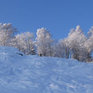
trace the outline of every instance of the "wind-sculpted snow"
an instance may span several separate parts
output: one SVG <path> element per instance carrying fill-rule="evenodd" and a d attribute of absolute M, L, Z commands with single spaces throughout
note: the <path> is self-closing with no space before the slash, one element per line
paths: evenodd
<path fill-rule="evenodd" d="M 75 60 L 69 59 L 53 58 L 47 57 L 29 56 L 25 56 L 27 55 L 22 56 L 17 53 L 19 53 L 17 49 L 5 47 L 1 47 L 0 50 L 0 93 L 92 93 L 93 91 L 93 63 L 85 63 L 79 62 Z"/>

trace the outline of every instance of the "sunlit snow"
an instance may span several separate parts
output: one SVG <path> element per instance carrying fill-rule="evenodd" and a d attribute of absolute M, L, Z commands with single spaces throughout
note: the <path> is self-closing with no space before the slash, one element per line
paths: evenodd
<path fill-rule="evenodd" d="M 49 57 L 45 57 L 31 56 L 33 55 L 28 56 L 24 55 L 22 56 L 17 53 L 20 53 L 17 49 L 9 47 L 0 47 L 0 93 L 92 93 L 93 91 L 93 63 L 89 63 L 79 62 L 75 60 L 71 59 L 66 59 Z"/>

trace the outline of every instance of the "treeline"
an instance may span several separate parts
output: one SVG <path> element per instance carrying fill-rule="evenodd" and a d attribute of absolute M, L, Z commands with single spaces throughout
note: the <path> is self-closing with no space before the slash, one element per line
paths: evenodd
<path fill-rule="evenodd" d="M 29 55 L 29 54 L 33 55 L 46 56 L 58 57 L 65 58 L 71 58 L 76 59 L 80 61 L 83 61 L 88 62 L 92 61 L 93 44 L 93 28 L 92 26 L 88 33 L 86 37 L 80 27 L 81 26 L 76 26 L 76 28 L 75 29 L 71 29 L 71 30 L 68 35 L 65 39 L 60 39 L 60 40 L 56 42 L 56 40 L 54 40 L 51 36 L 51 34 L 46 30 L 48 29 L 43 28 L 37 29 L 36 35 L 36 39 L 33 34 L 29 32 L 25 32 L 20 34 L 16 34 L 19 32 L 11 25 L 13 24 L 0 24 L 0 46 L 11 46 L 17 48 L 22 52 L 25 54 Z"/>

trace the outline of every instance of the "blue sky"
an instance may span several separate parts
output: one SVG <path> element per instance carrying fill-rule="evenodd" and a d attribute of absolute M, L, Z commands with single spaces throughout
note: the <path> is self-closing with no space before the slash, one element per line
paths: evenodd
<path fill-rule="evenodd" d="M 83 30 L 84 30 L 85 34 L 88 30 L 93 24 L 93 0 L 0 0 L 0 23 L 11 23 L 17 28 L 19 32 L 23 32 L 28 31 L 33 32 L 35 35 L 37 28 L 39 28 L 44 27 L 48 29 L 54 38 L 58 39 L 66 37 L 70 29 L 76 26 L 76 25 L 80 25 Z"/>

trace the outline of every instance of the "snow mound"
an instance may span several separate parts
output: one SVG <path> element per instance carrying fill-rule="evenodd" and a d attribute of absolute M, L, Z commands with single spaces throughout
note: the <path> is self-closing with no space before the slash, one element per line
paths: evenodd
<path fill-rule="evenodd" d="M 93 63 L 85 63 L 79 62 L 75 60 L 69 59 L 70 60 L 65 59 L 49 57 L 28 56 L 25 56 L 27 55 L 21 56 L 16 53 L 20 53 L 17 49 L 9 47 L 0 47 L 0 93 L 92 93 L 93 91 Z"/>

